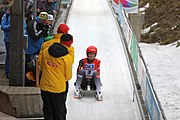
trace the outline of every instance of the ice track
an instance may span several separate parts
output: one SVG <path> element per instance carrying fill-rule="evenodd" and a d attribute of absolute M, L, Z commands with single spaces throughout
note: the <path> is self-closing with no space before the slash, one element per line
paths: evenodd
<path fill-rule="evenodd" d="M 68 108 L 67 120 L 140 120 L 137 112 L 138 110 L 134 102 L 132 102 L 133 96 L 133 91 L 132 82 L 125 54 L 121 40 L 123 38 L 119 32 L 116 21 L 110 8 L 107 0 L 73 0 L 73 1 L 67 23 L 69 25 L 70 29 L 69 33 L 73 35 L 74 39 L 73 45 L 75 49 L 75 61 L 73 67 L 73 77 L 70 81 L 69 91 L 67 101 L 67 110 Z M 74 83 L 76 78 L 76 70 L 78 63 L 80 59 L 86 57 L 86 48 L 91 45 L 95 45 L 98 49 L 97 58 L 101 59 L 101 79 L 103 86 L 102 88 L 104 101 L 100 102 L 97 101 L 92 93 L 87 93 L 83 98 L 79 100 L 73 98 L 74 87 Z"/>

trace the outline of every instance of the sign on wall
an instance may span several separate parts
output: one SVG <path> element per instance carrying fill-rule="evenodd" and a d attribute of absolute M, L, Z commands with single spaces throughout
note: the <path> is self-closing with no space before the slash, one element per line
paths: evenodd
<path fill-rule="evenodd" d="M 115 7 L 117 5 L 118 7 L 119 1 L 121 3 L 126 13 L 138 13 L 138 0 L 112 0 L 112 2 L 114 5 Z"/>

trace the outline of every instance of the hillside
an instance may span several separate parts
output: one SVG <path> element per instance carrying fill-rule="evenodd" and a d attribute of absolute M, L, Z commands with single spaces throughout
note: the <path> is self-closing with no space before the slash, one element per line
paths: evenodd
<path fill-rule="evenodd" d="M 145 21 L 143 25 L 142 24 L 142 29 L 145 29 L 153 25 L 153 24 L 157 24 L 155 26 L 151 27 L 150 31 L 148 33 L 144 34 L 141 35 L 142 42 L 149 43 L 153 43 L 157 42 L 163 45 L 166 44 L 167 44 L 180 40 L 180 0 L 139 0 L 139 7 L 143 7 L 149 3 L 149 7 L 145 10 Z"/>

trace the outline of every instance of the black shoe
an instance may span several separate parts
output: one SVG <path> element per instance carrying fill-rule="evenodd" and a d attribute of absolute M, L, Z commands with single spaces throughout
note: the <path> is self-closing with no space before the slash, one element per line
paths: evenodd
<path fill-rule="evenodd" d="M 96 88 L 94 87 L 90 87 L 90 90 L 96 90 Z"/>
<path fill-rule="evenodd" d="M 87 87 L 81 87 L 82 90 L 87 90 Z"/>
<path fill-rule="evenodd" d="M 6 74 L 6 79 L 9 79 L 9 75 Z"/>

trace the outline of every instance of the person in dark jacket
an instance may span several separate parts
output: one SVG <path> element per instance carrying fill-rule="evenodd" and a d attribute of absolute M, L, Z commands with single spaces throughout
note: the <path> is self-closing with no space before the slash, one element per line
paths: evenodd
<path fill-rule="evenodd" d="M 24 0 L 25 8 L 25 17 L 27 25 L 29 21 L 30 22 L 32 19 L 33 21 L 33 2 L 30 0 Z"/>
<path fill-rule="evenodd" d="M 28 36 L 28 46 L 26 50 L 25 51 L 25 55 L 26 53 L 25 58 L 26 56 L 25 63 L 25 73 L 28 73 L 30 69 L 31 71 L 33 66 L 32 63 L 32 62 L 35 56 L 38 55 L 42 45 L 44 41 L 44 38 L 48 36 L 48 32 L 49 26 L 47 23 L 48 17 L 48 13 L 44 12 L 41 12 L 38 17 L 35 18 L 35 20 L 30 20 L 32 21 L 28 22 L 26 29 L 26 33 Z M 25 82 L 25 86 L 32 86 L 36 83 L 35 82 L 28 80 L 26 76 Z"/>

